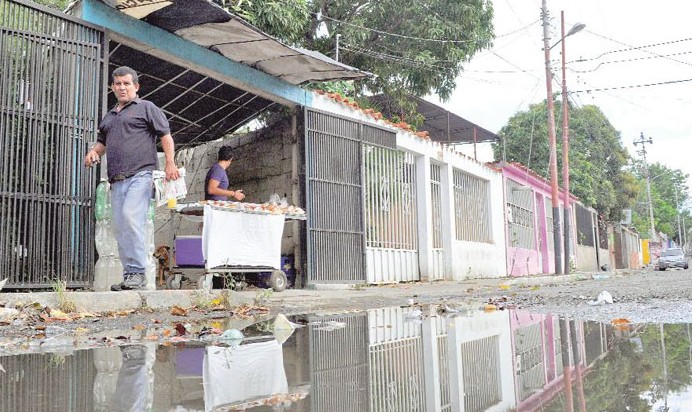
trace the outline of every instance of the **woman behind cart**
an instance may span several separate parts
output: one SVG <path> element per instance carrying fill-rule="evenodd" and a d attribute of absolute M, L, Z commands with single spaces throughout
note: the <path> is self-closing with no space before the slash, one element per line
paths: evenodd
<path fill-rule="evenodd" d="M 218 156 L 218 161 L 209 170 L 205 179 L 205 200 L 227 201 L 229 196 L 241 201 L 246 197 L 242 189 L 228 190 L 229 182 L 226 172 L 233 160 L 232 149 L 228 146 L 223 146 L 219 149 Z"/>

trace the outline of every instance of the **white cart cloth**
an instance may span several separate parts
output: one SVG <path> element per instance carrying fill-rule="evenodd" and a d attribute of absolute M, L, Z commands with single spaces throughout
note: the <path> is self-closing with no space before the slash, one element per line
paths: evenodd
<path fill-rule="evenodd" d="M 253 267 L 258 266 L 281 269 L 281 244 L 285 219 L 284 215 L 246 213 L 238 211 L 226 211 L 213 208 L 209 205 L 204 205 L 204 223 L 202 236 L 203 252 L 207 269 L 223 266 L 246 266 Z"/>
<path fill-rule="evenodd" d="M 233 348 L 214 346 L 207 346 L 203 368 L 203 378 L 205 409 L 211 411 L 223 405 L 242 403 L 243 401 L 280 395 L 288 394 L 288 384 L 284 368 L 282 346 L 275 340 L 265 342 L 243 345 Z"/>

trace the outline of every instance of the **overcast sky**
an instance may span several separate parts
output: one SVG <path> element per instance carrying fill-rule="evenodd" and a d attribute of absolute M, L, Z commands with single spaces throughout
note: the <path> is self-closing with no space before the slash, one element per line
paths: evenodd
<path fill-rule="evenodd" d="M 692 79 L 692 0 L 668 0 L 657 2 L 638 0 L 548 0 L 553 35 L 551 44 L 559 39 L 560 11 L 565 10 L 566 30 L 578 22 L 586 24 L 586 29 L 566 39 L 566 52 L 568 65 L 567 82 L 570 91 L 627 86 Z M 465 69 L 450 100 L 441 104 L 446 108 L 496 133 L 517 110 L 525 110 L 530 103 L 540 102 L 546 98 L 544 59 L 542 48 L 542 28 L 539 21 L 541 0 L 498 0 L 494 2 L 495 16 L 495 34 L 501 36 L 527 26 L 525 30 L 497 38 L 492 49 L 477 54 Z M 572 100 L 581 105 L 593 104 L 599 106 L 617 130 L 621 132 L 623 141 L 631 154 L 636 155 L 631 142 L 642 132 L 654 139 L 654 145 L 647 145 L 648 158 L 692 175 L 692 145 L 689 140 L 692 129 L 692 81 L 675 84 L 574 94 Z M 555 62 L 553 92 L 560 92 L 560 46 L 553 48 L 551 57 Z M 671 43 L 637 50 L 615 51 L 657 43 Z M 590 59 L 583 62 L 570 62 L 578 59 Z M 435 95 L 428 100 L 438 102 Z"/>

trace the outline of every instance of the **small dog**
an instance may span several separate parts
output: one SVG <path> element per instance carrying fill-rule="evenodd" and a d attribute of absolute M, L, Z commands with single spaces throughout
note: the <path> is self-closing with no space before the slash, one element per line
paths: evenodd
<path fill-rule="evenodd" d="M 158 270 L 157 268 L 159 282 L 159 286 L 162 287 L 165 282 L 165 276 L 166 272 L 170 273 L 171 267 L 175 264 L 171 261 L 170 248 L 169 246 L 161 245 L 155 250 L 154 256 L 158 261 Z"/>

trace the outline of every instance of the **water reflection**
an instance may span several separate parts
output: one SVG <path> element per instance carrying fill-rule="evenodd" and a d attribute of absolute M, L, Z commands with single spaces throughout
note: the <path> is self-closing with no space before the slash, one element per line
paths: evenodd
<path fill-rule="evenodd" d="M 0 411 L 206 411 L 219 410 L 288 411 L 452 411 L 474 412 L 543 411 L 692 411 L 692 340 L 689 325 L 607 325 L 561 319 L 550 315 L 538 315 L 514 310 L 490 312 L 461 312 L 439 316 L 436 307 L 410 308 L 398 307 L 335 315 L 309 315 L 293 320 L 305 323 L 281 344 L 264 325 L 253 328 L 261 334 L 247 339 L 238 347 L 188 342 L 169 346 L 149 344 L 9 356 L 0 356 L 5 373 L 0 372 Z"/>

